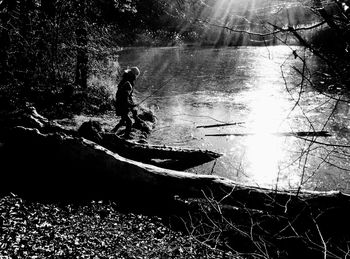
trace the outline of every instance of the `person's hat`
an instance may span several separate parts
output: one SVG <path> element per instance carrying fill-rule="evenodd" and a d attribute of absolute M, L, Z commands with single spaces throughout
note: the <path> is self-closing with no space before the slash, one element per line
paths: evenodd
<path fill-rule="evenodd" d="M 138 67 L 130 67 L 132 68 L 127 68 L 129 69 L 125 70 L 125 73 L 132 73 L 136 78 L 140 75 L 140 71 Z"/>

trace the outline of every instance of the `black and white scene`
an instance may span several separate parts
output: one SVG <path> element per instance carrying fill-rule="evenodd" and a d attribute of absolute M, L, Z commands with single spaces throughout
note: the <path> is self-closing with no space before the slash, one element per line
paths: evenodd
<path fill-rule="evenodd" d="M 88 258 L 95 259 L 204 258 L 241 259 L 350 258 L 350 0 L 0 0 L 0 259 Z"/>

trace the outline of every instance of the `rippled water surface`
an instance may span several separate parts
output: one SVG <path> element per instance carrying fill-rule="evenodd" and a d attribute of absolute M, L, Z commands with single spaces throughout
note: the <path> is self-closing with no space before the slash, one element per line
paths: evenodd
<path fill-rule="evenodd" d="M 122 67 L 138 65 L 142 72 L 136 86 L 136 98 L 143 106 L 151 108 L 158 117 L 157 127 L 150 137 L 150 143 L 207 149 L 225 154 L 219 160 L 189 170 L 198 173 L 214 173 L 246 184 L 282 188 L 295 188 L 301 185 L 305 188 L 315 190 L 326 190 L 335 189 L 348 191 L 350 182 L 348 150 L 349 140 L 349 105 L 321 94 L 306 86 L 300 88 L 301 78 L 296 71 L 302 69 L 302 63 L 292 55 L 292 50 L 302 51 L 296 47 L 292 49 L 287 47 L 276 46 L 267 48 L 259 47 L 225 48 L 221 49 L 197 48 L 159 48 L 126 50 L 120 53 L 120 62 Z M 332 137 L 307 137 L 302 139 L 277 133 L 328 130 Z M 196 128 L 199 126 L 219 123 L 238 123 L 232 126 L 209 128 Z M 317 64 L 310 64 L 311 72 L 318 72 Z M 233 134 L 230 136 L 207 136 L 212 134 Z M 328 145 L 317 144 L 319 141 Z M 342 145 L 336 148 L 333 144 Z M 115 119 L 109 118 L 113 124 Z"/>

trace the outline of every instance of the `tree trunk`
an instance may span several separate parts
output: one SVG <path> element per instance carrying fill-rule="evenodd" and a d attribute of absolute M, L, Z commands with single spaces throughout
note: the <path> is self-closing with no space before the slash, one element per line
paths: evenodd
<path fill-rule="evenodd" d="M 75 31 L 77 48 L 77 58 L 76 67 L 75 80 L 75 84 L 79 86 L 83 89 L 87 88 L 88 65 L 88 56 L 87 49 L 88 39 L 88 35 L 85 23 L 86 7 L 85 0 L 82 0 L 78 5 L 78 10 L 77 12 L 79 16 L 78 19 L 79 19 L 77 27 Z"/>
<path fill-rule="evenodd" d="M 14 9 L 15 11 L 17 2 L 15 1 L 5 0 L 0 3 L 0 12 L 1 10 L 0 23 L 4 26 L 0 28 L 0 80 L 5 84 L 10 77 L 10 73 L 9 69 L 8 58 L 9 58 L 8 54 L 11 43 L 9 32 L 10 29 L 8 25 L 11 20 L 11 16 Z"/>
<path fill-rule="evenodd" d="M 75 80 L 75 84 L 80 86 L 81 88 L 86 89 L 87 87 L 87 69 L 88 65 L 87 44 L 87 32 L 85 28 L 78 28 L 76 31 L 77 52 L 76 73 Z"/>

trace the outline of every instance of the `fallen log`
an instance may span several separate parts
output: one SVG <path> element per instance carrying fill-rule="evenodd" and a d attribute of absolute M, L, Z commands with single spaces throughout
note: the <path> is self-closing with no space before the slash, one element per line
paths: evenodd
<path fill-rule="evenodd" d="M 123 139 L 114 134 L 104 133 L 106 134 L 101 134 L 102 140 L 99 144 L 116 153 L 124 157 L 137 161 L 169 169 L 180 170 L 185 170 L 214 160 L 222 156 L 221 154 L 207 150 L 185 148 L 146 144 L 143 144 Z"/>
<path fill-rule="evenodd" d="M 145 163 L 176 170 L 185 170 L 211 161 L 219 158 L 222 154 L 217 153 L 206 150 L 183 148 L 157 145 L 143 144 L 139 142 L 145 142 L 151 127 L 154 127 L 155 119 L 149 112 L 145 110 L 139 115 L 143 122 L 138 127 L 134 128 L 132 134 L 134 137 L 133 141 L 122 138 L 115 134 L 105 132 L 101 124 L 97 121 L 87 121 L 82 124 L 77 131 L 66 129 L 59 124 L 51 121 L 38 113 L 34 107 L 29 106 L 9 116 L 4 122 L 2 128 L 6 124 L 6 128 L 10 129 L 16 126 L 21 126 L 38 129 L 43 133 L 64 133 L 76 137 L 81 136 L 103 146 L 112 151 L 124 157 Z"/>
<path fill-rule="evenodd" d="M 182 193 L 192 197 L 202 196 L 202 187 L 215 185 L 222 181 L 223 187 L 226 179 L 214 176 L 204 175 L 199 176 L 194 174 L 162 168 L 128 159 L 121 156 L 93 142 L 83 138 L 70 136 L 63 133 L 42 133 L 37 129 L 18 126 L 14 128 L 7 137 L 1 148 L 2 165 L 4 169 L 1 174 L 6 183 L 3 188 L 14 188 L 13 192 L 30 191 L 42 195 L 53 194 L 54 196 L 83 195 L 97 194 L 116 198 L 120 195 L 144 197 L 154 196 L 163 197 L 170 197 Z"/>
<path fill-rule="evenodd" d="M 82 138 L 73 137 L 62 133 L 41 133 L 38 129 L 19 127 L 15 127 L 1 147 L 2 166 L 4 170 L 0 171 L 3 177 L 10 179 L 3 187 L 17 187 L 18 191 L 24 190 L 62 194 L 69 193 L 86 195 L 93 194 L 107 195 L 116 198 L 121 194 L 131 197 L 135 195 L 139 197 L 172 197 L 176 195 L 188 198 L 196 198 L 203 197 L 203 192 L 222 202 L 239 205 L 243 202 L 248 207 L 258 209 L 264 208 L 264 204 L 274 202 L 274 204 L 287 204 L 293 198 L 303 199 L 304 201 L 315 200 L 327 207 L 335 200 L 344 200 L 349 201 L 348 195 L 338 192 L 317 192 L 303 191 L 296 195 L 297 191 L 290 190 L 286 191 L 278 191 L 250 186 L 243 186 L 229 179 L 213 175 L 200 175 L 162 168 L 124 158 L 93 142 Z"/>
<path fill-rule="evenodd" d="M 79 135 L 96 143 L 126 158 L 145 163 L 150 164 L 169 169 L 180 170 L 184 170 L 209 162 L 218 158 L 223 155 L 218 153 L 207 150 L 185 148 L 179 147 L 174 147 L 162 145 L 155 145 L 140 143 L 140 138 L 138 141 L 125 139 L 118 136 L 117 134 L 105 132 L 97 121 L 87 121 L 82 124 L 78 131 Z"/>
<path fill-rule="evenodd" d="M 175 153 L 168 148 L 154 146 L 156 147 L 150 152 L 148 146 L 123 140 L 112 134 L 102 133 L 101 138 L 107 148 L 81 137 L 74 131 L 68 131 L 58 125 L 51 123 L 31 109 L 31 119 L 29 124 L 35 127 L 14 127 L 7 131 L 7 136 L 3 136 L 0 147 L 1 171 L 3 175 L 14 179 L 13 184 L 21 183 L 24 188 L 28 186 L 32 191 L 32 184 L 43 189 L 47 188 L 51 192 L 50 186 L 62 186 L 64 191 L 68 189 L 63 186 L 69 185 L 73 188 L 75 181 L 77 190 L 88 179 L 97 179 L 87 184 L 91 191 L 99 188 L 98 181 L 103 181 L 106 186 L 113 186 L 109 188 L 102 187 L 101 193 L 109 192 L 114 193 L 117 185 L 122 189 L 127 186 L 127 193 L 130 185 L 135 186 L 140 184 L 140 190 L 157 193 L 157 195 L 168 194 L 168 196 L 179 195 L 192 198 L 203 197 L 203 192 L 208 193 L 217 199 L 230 203 L 239 204 L 243 200 L 246 205 L 261 210 L 260 204 L 273 200 L 275 204 L 285 204 L 293 197 L 305 199 L 323 199 L 321 203 L 327 205 L 337 197 L 348 199 L 347 195 L 337 192 L 302 192 L 297 195 L 297 191 L 290 190 L 277 192 L 267 189 L 241 185 L 225 178 L 213 175 L 199 175 L 166 169 L 125 158 L 113 152 L 113 148 L 117 149 L 121 141 L 131 149 L 135 149 L 135 156 L 142 157 L 151 157 L 148 153 L 157 153 L 158 158 L 166 158 Z M 175 152 L 179 159 L 186 158 L 186 152 Z M 216 157 L 216 153 L 206 152 L 209 156 Z M 34 118 L 38 123 L 31 122 Z M 45 184 L 41 185 L 42 180 Z M 133 192 L 137 191 L 134 187 Z"/>

